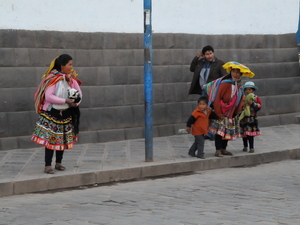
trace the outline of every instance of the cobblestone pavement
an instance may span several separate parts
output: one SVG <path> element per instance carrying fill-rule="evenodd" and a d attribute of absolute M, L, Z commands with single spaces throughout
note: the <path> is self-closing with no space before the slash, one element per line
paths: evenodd
<path fill-rule="evenodd" d="M 93 225 L 97 224 L 106 225 L 123 225 L 127 224 L 140 225 L 219 225 L 224 224 L 229 225 L 252 224 L 265 225 L 291 225 L 300 224 L 300 174 L 300 161 L 294 160 L 287 160 L 268 164 L 264 164 L 254 167 L 231 168 L 210 170 L 177 176 L 120 183 L 111 186 L 85 187 L 75 190 L 66 190 L 58 192 L 17 195 L 0 198 L 0 225 L 12 224 L 63 225 Z"/>

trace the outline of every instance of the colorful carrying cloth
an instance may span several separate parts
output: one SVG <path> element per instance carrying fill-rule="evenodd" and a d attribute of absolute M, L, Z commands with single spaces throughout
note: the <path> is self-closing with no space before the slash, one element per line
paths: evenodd
<path fill-rule="evenodd" d="M 64 79 L 63 76 L 64 74 L 56 70 L 52 70 L 50 74 L 44 79 L 41 82 L 37 88 L 34 95 L 35 109 L 35 110 L 37 113 L 41 113 L 43 109 L 43 107 L 45 96 L 45 92 L 46 88 L 50 87 L 54 85 L 59 81 Z"/>
<path fill-rule="evenodd" d="M 222 81 L 222 79 L 224 76 L 220 78 L 219 78 L 204 85 L 203 90 L 202 88 L 202 93 L 207 96 L 208 100 L 208 107 L 210 107 L 211 103 L 214 102 L 215 99 L 218 91 L 218 89 Z"/>
<path fill-rule="evenodd" d="M 225 79 L 229 77 L 228 73 L 227 75 L 226 75 L 222 77 L 212 81 L 204 85 L 203 90 L 202 88 L 203 93 L 207 96 L 208 100 L 208 107 L 210 107 L 211 103 L 213 103 L 215 100 L 218 92 L 219 86 L 220 88 L 221 83 L 233 83 L 234 85 L 234 81 L 233 81 L 229 79 Z"/>

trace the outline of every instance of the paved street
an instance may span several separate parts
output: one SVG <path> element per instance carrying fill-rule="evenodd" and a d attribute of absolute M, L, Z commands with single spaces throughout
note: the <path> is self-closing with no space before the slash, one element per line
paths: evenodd
<path fill-rule="evenodd" d="M 286 160 L 267 164 L 262 164 L 255 167 L 229 168 L 204 171 L 177 176 L 120 183 L 109 186 L 85 187 L 75 190 L 67 190 L 60 192 L 17 195 L 0 198 L 0 224 L 32 224 L 87 225 L 91 224 L 114 225 L 132 224 L 137 225 L 143 224 L 155 225 L 166 224 L 175 225 L 184 224 L 217 225 L 224 224 L 233 225 L 237 224 L 282 225 L 291 225 L 300 224 L 300 163 L 296 160 Z"/>

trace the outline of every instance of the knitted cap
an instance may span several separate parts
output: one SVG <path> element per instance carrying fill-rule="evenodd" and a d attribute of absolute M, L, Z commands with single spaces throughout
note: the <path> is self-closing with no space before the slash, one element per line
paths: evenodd
<path fill-rule="evenodd" d="M 259 89 L 255 86 L 254 82 L 250 81 L 248 81 L 244 84 L 243 88 L 245 89 L 246 88 L 252 88 L 256 90 L 257 90 Z"/>

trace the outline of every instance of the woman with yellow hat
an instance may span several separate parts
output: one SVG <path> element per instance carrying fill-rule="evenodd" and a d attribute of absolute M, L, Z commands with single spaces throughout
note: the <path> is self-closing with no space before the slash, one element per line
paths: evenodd
<path fill-rule="evenodd" d="M 82 93 L 79 86 L 81 82 L 75 78 L 76 74 L 73 68 L 73 64 L 72 57 L 66 54 L 63 54 L 53 60 L 43 77 L 43 79 L 37 89 L 34 97 L 36 112 L 39 113 L 39 118 L 34 129 L 31 140 L 41 145 L 45 145 L 45 166 L 44 173 L 53 174 L 52 161 L 54 150 L 56 153 L 56 160 L 55 169 L 63 171 L 66 168 L 61 164 L 63 156 L 64 150 L 73 148 L 73 144 L 77 141 L 78 128 L 80 115 L 78 105 L 80 104 Z M 76 99 L 72 99 L 68 94 L 72 92 Z"/>
<path fill-rule="evenodd" d="M 206 86 L 211 87 L 212 91 L 208 97 L 212 103 L 212 106 L 214 110 L 215 116 L 210 123 L 209 131 L 216 134 L 215 139 L 215 147 L 216 149 L 215 156 L 219 157 L 223 157 L 223 155 L 232 155 L 232 153 L 226 150 L 227 146 L 228 140 L 234 140 L 238 137 L 240 137 L 239 131 L 239 127 L 238 114 L 242 111 L 243 103 L 242 99 L 243 95 L 242 94 L 241 77 L 244 76 L 253 77 L 254 73 L 250 71 L 250 69 L 244 65 L 237 62 L 229 62 L 225 64 L 224 63 L 223 68 L 229 73 L 215 82 Z"/>

